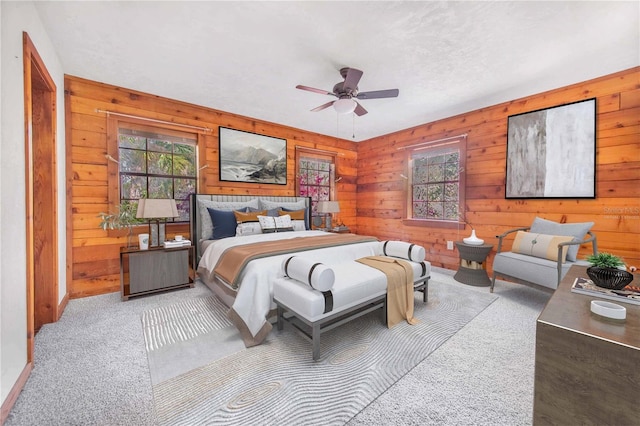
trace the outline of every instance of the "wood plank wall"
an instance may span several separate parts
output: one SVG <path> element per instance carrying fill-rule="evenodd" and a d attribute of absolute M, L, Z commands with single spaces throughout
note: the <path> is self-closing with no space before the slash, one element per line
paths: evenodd
<path fill-rule="evenodd" d="M 119 291 L 119 249 L 126 244 L 125 232 L 118 236 L 99 229 L 98 213 L 108 210 L 107 158 L 107 115 L 96 110 L 103 110 L 189 125 L 212 128 L 213 131 L 203 136 L 204 146 L 200 146 L 199 166 L 208 165 L 200 172 L 198 193 L 285 195 L 295 195 L 295 152 L 297 146 L 336 152 L 336 177 L 342 177 L 336 188 L 336 195 L 341 204 L 340 218 L 349 226 L 356 228 L 356 214 L 357 147 L 355 143 L 207 108 L 71 76 L 65 76 L 65 96 L 67 116 L 66 142 L 68 146 L 67 204 L 70 208 L 67 213 L 67 222 L 71 227 L 67 244 L 73 245 L 68 258 L 68 278 L 67 287 L 70 297 L 74 298 Z M 287 139 L 287 185 L 266 185 L 226 182 L 219 181 L 218 126 L 223 126 Z M 169 235 L 177 233 L 188 235 L 188 226 L 177 226 L 167 231 Z M 140 227 L 136 232 L 145 232 L 148 228 Z"/>
<path fill-rule="evenodd" d="M 456 270 L 459 263 L 457 251 L 446 250 L 446 240 L 461 240 L 470 234 L 470 228 L 462 230 L 409 226 L 402 223 L 406 193 L 406 181 L 399 176 L 407 171 L 403 151 L 397 149 L 415 143 L 468 133 L 467 143 L 466 218 L 474 226 L 479 237 L 489 243 L 498 244 L 495 236 L 511 228 L 530 225 L 535 216 L 562 222 L 580 222 L 593 221 L 600 251 L 610 252 L 624 257 L 628 264 L 640 267 L 640 66 L 625 71 L 426 124 L 363 142 L 358 145 L 357 228 L 359 233 L 377 236 L 381 239 L 399 239 L 424 245 L 433 265 Z M 597 142 L 596 199 L 522 200 L 505 199 L 507 119 L 511 115 L 587 99 L 597 97 Z M 586 256 L 588 252 L 584 246 L 579 253 L 579 258 Z M 489 270 L 496 246 L 489 260 Z"/>

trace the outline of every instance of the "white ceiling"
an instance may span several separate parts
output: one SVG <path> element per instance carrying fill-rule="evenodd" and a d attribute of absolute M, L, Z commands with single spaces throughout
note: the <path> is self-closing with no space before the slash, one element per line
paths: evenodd
<path fill-rule="evenodd" d="M 562 1 L 494 2 L 293 1 L 287 2 L 204 1 L 192 2 L 142 1 L 116 2 L 48 1 L 35 4 L 67 74 L 107 83 L 323 134 L 359 141 L 469 111 L 604 75 L 640 65 L 640 2 L 591 2 Z M 360 91 L 399 88 L 399 98 L 360 100 L 369 113 L 363 116 L 338 116 L 332 107 L 316 113 L 309 110 L 336 98 L 295 89 L 298 83 L 330 91 L 341 78 L 338 69 L 347 66 L 365 71 L 359 85 Z"/>

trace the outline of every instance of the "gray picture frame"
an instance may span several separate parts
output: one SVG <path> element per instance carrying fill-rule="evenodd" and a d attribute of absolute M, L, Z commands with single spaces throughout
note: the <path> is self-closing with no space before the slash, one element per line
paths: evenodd
<path fill-rule="evenodd" d="M 589 99 L 510 116 L 508 118 L 505 199 L 596 198 L 596 98 Z"/>
<path fill-rule="evenodd" d="M 287 185 L 287 140 L 270 136 L 219 126 L 219 181 L 241 182 L 250 183 Z"/>

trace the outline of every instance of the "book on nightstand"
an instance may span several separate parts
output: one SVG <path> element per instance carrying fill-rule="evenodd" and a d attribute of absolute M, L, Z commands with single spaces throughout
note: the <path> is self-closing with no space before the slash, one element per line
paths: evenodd
<path fill-rule="evenodd" d="M 183 239 L 179 241 L 175 240 L 164 241 L 163 246 L 165 248 L 175 248 L 187 246 L 191 246 L 191 242 L 192 241 Z"/>
<path fill-rule="evenodd" d="M 579 277 L 575 279 L 571 289 L 572 292 L 590 296 L 597 297 L 619 302 L 640 305 L 640 288 L 632 286 L 628 286 L 621 290 L 612 290 L 596 286 L 590 279 Z"/>

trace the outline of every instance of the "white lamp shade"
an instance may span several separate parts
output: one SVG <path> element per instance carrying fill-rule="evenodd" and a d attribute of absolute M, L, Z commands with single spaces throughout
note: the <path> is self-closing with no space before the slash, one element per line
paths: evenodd
<path fill-rule="evenodd" d="M 337 201 L 319 201 L 318 204 L 318 212 L 321 213 L 337 213 L 340 211 L 339 204 Z"/>
<path fill-rule="evenodd" d="M 357 104 L 353 99 L 349 98 L 342 98 L 334 101 L 333 106 L 338 114 L 347 114 L 352 113 L 355 109 Z"/>
<path fill-rule="evenodd" d="M 175 200 L 173 199 L 139 199 L 136 215 L 137 218 L 157 219 L 160 218 L 173 218 L 179 216 Z"/>

